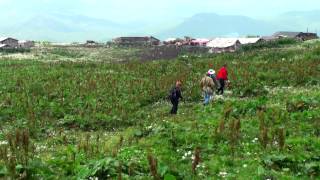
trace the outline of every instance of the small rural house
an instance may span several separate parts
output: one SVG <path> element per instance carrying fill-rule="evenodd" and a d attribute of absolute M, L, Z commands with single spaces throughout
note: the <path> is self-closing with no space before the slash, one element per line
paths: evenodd
<path fill-rule="evenodd" d="M 266 42 L 276 40 L 280 38 L 272 36 L 263 36 L 260 38 L 264 41 L 268 41 Z"/>
<path fill-rule="evenodd" d="M 234 52 L 239 48 L 241 44 L 239 40 L 236 38 L 216 38 L 207 43 L 207 47 L 211 48 L 210 49 L 209 52 L 212 53 L 232 52 Z"/>
<path fill-rule="evenodd" d="M 206 46 L 207 44 L 210 40 L 208 39 L 193 39 L 192 41 L 191 39 L 190 45 L 193 46 Z"/>
<path fill-rule="evenodd" d="M 251 44 L 259 43 L 260 42 L 265 41 L 261 38 L 238 38 L 238 39 L 242 45 Z"/>
<path fill-rule="evenodd" d="M 165 40 L 164 39 L 163 44 L 168 45 L 176 45 L 177 43 L 181 43 L 185 40 L 177 38 L 176 38 L 169 38 Z"/>
<path fill-rule="evenodd" d="M 119 37 L 113 40 L 114 43 L 120 45 L 154 45 L 152 46 L 158 45 L 160 44 L 160 40 L 152 36 L 146 36 L 144 37 Z"/>
<path fill-rule="evenodd" d="M 9 45 L 5 44 L 0 44 L 0 49 L 9 49 L 11 47 Z"/>
<path fill-rule="evenodd" d="M 22 48 L 31 48 L 35 46 L 35 42 L 34 41 L 22 40 L 20 41 L 18 41 L 19 47 Z"/>
<path fill-rule="evenodd" d="M 5 47 L 10 48 L 15 48 L 19 47 L 19 45 L 18 40 L 17 40 L 13 38 L 7 37 L 1 38 L 0 36 L 0 45 L 8 45 Z"/>
<path fill-rule="evenodd" d="M 302 32 L 292 32 L 280 31 L 282 32 L 277 32 L 273 34 L 273 37 L 278 38 L 293 38 L 295 39 L 304 41 L 313 39 L 317 39 L 318 37 L 316 33 L 310 33 L 306 32 L 308 33 Z"/>
<path fill-rule="evenodd" d="M 87 40 L 85 44 L 85 46 L 94 46 L 98 45 L 98 43 L 92 40 Z"/>
<path fill-rule="evenodd" d="M 187 46 L 191 45 L 191 44 L 194 39 L 192 39 L 189 37 L 185 37 L 184 39 L 180 38 L 170 38 L 166 39 L 163 43 L 164 45 L 168 45 L 183 46 Z"/>

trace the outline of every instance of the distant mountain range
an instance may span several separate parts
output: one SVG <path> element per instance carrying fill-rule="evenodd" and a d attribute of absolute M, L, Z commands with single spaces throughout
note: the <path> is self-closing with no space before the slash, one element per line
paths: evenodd
<path fill-rule="evenodd" d="M 19 38 L 39 40 L 58 41 L 68 42 L 77 41 L 83 41 L 89 39 L 106 40 L 110 38 L 108 37 L 118 36 L 122 34 L 127 33 L 126 26 L 110 21 L 102 19 L 91 18 L 89 17 L 77 15 L 53 14 L 43 14 L 32 17 L 24 22 L 13 25 L 13 26 L 4 28 L 5 32 L 10 35 Z"/>
<path fill-rule="evenodd" d="M 274 32 L 275 29 L 277 29 L 274 24 L 260 20 L 253 19 L 245 16 L 222 16 L 217 14 L 211 13 L 206 13 L 204 14 L 198 14 L 186 20 L 182 23 L 176 27 L 159 34 L 159 36 L 163 38 L 168 37 L 174 37 L 178 36 L 179 37 L 183 36 L 200 37 L 230 36 L 256 35 L 260 34 L 261 35 L 266 35 Z"/>
<path fill-rule="evenodd" d="M 233 36 L 258 35 L 270 35 L 276 31 L 307 31 L 320 31 L 320 10 L 316 11 L 300 12 L 288 12 L 272 18 L 266 19 L 254 19 L 246 16 L 228 15 L 220 15 L 213 13 L 199 13 L 172 27 L 174 21 L 170 22 L 166 25 L 154 23 L 136 22 L 124 24 L 117 23 L 109 20 L 93 18 L 81 15 L 53 13 L 41 14 L 34 16 L 23 21 L 10 26 L 6 26 L 0 27 L 0 36 L 12 36 L 21 39 L 43 40 L 59 42 L 65 42 L 84 41 L 90 39 L 100 41 L 106 41 L 117 36 L 126 36 L 135 35 L 139 36 L 146 35 L 153 35 L 162 39 L 173 37 L 181 37 L 185 36 L 200 37 Z"/>
<path fill-rule="evenodd" d="M 261 20 L 262 19 L 255 19 L 244 16 L 225 15 L 221 15 L 210 13 L 197 14 L 192 17 L 187 19 L 182 23 L 177 26 L 162 33 L 158 34 L 161 38 L 172 37 L 180 37 L 184 36 L 199 37 L 231 36 L 262 35 L 270 35 L 277 31 L 309 31 L 313 32 L 320 31 L 320 10 L 316 11 L 300 12 L 291 12 L 285 13 L 273 18 Z"/>

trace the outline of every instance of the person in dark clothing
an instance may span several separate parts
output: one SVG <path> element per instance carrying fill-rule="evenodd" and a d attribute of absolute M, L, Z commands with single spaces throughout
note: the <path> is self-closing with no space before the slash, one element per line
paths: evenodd
<path fill-rule="evenodd" d="M 182 84 L 181 81 L 177 81 L 175 86 L 171 89 L 169 97 L 172 104 L 172 110 L 171 108 L 170 114 L 177 114 L 179 101 L 180 99 L 184 99 L 183 98 L 181 94 L 181 88 Z"/>
<path fill-rule="evenodd" d="M 219 71 L 217 77 L 218 80 L 220 84 L 220 86 L 217 92 L 217 94 L 221 94 L 222 95 L 224 94 L 224 90 L 226 83 L 228 80 L 228 72 L 226 68 L 227 68 L 227 67 L 226 63 Z"/>
<path fill-rule="evenodd" d="M 219 79 L 220 88 L 218 89 L 218 93 L 217 94 L 223 95 L 224 94 L 225 84 L 225 80 L 221 79 Z"/>

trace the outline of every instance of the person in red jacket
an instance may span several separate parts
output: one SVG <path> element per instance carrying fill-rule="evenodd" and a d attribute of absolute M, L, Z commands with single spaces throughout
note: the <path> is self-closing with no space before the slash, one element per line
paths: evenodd
<path fill-rule="evenodd" d="M 227 66 L 225 63 L 222 68 L 219 71 L 217 75 L 217 78 L 220 84 L 220 88 L 218 89 L 217 94 L 222 94 L 220 95 L 224 94 L 224 90 L 226 83 L 228 80 L 228 75 Z"/>

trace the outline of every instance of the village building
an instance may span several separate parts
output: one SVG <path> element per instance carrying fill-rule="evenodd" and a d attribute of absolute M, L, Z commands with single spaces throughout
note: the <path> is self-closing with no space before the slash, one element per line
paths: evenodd
<path fill-rule="evenodd" d="M 263 36 L 260 38 L 264 41 L 268 42 L 269 41 L 273 41 L 279 39 L 278 37 L 270 36 Z"/>
<path fill-rule="evenodd" d="M 6 44 L 0 44 L 0 49 L 10 49 L 10 46 Z"/>
<path fill-rule="evenodd" d="M 19 45 L 18 40 L 17 40 L 13 38 L 7 37 L 3 37 L 5 38 L 0 38 L 0 45 L 7 45 L 7 48 L 15 48 L 19 47 Z"/>
<path fill-rule="evenodd" d="M 147 46 L 155 46 L 160 45 L 160 40 L 152 36 L 146 36 L 144 37 L 119 37 L 113 40 L 114 43 L 118 45 L 130 45 Z"/>
<path fill-rule="evenodd" d="M 207 44 L 210 40 L 208 39 L 193 39 L 192 41 L 191 39 L 190 45 L 193 46 L 206 46 Z"/>
<path fill-rule="evenodd" d="M 304 41 L 313 39 L 317 39 L 318 37 L 316 33 L 312 33 L 306 32 L 308 33 L 302 32 L 295 32 L 279 31 L 281 32 L 277 32 L 273 34 L 273 37 L 280 39 L 278 38 L 293 38 L 295 39 Z"/>
<path fill-rule="evenodd" d="M 22 40 L 20 41 L 18 41 L 19 47 L 20 48 L 31 48 L 35 46 L 35 42 L 34 41 Z"/>
<path fill-rule="evenodd" d="M 180 45 L 185 44 L 186 41 L 184 39 L 178 38 L 169 38 L 163 41 L 164 46 L 165 45 Z"/>
<path fill-rule="evenodd" d="M 185 40 L 178 38 L 169 38 L 163 41 L 164 46 L 165 45 L 176 45 L 177 43 L 181 43 Z"/>
<path fill-rule="evenodd" d="M 211 48 L 210 49 L 209 52 L 212 53 L 216 53 L 231 52 L 235 52 L 241 45 L 240 41 L 236 38 L 216 38 L 207 43 L 207 47 Z"/>
<path fill-rule="evenodd" d="M 85 46 L 94 46 L 98 45 L 98 43 L 92 40 L 87 40 L 85 44 Z"/>
<path fill-rule="evenodd" d="M 262 42 L 265 41 L 261 38 L 238 38 L 238 39 L 242 45 L 251 44 L 260 43 L 258 42 Z"/>

